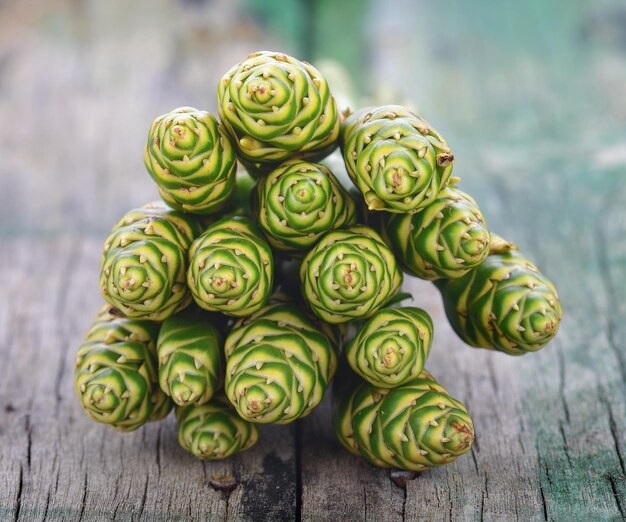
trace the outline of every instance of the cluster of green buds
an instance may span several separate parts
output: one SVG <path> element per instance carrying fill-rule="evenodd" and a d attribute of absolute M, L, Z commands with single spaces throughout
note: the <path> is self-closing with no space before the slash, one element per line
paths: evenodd
<path fill-rule="evenodd" d="M 468 411 L 425 370 L 434 338 L 433 320 L 425 310 L 412 306 L 401 307 L 403 272 L 435 283 L 443 297 L 445 311 L 455 332 L 469 344 L 517 355 L 540 349 L 557 334 L 562 312 L 555 287 L 515 246 L 490 233 L 476 200 L 458 188 L 459 179 L 451 176 L 455 158 L 445 139 L 428 122 L 404 106 L 388 105 L 340 114 L 325 77 L 311 65 L 279 52 L 256 52 L 229 70 L 220 80 L 217 91 L 218 118 L 189 106 L 176 109 L 153 120 L 144 151 L 144 163 L 164 202 L 129 211 L 115 226 L 105 241 L 99 286 L 107 304 L 88 332 L 76 356 L 75 389 L 88 416 L 121 431 L 135 430 L 149 421 L 164 418 L 175 404 L 179 445 L 202 460 L 222 459 L 253 446 L 258 438 L 257 424 L 289 424 L 309 414 L 322 400 L 338 366 L 347 392 L 337 389 L 338 406 L 334 419 L 336 436 L 348 450 L 377 466 L 420 471 L 451 462 L 470 449 L 475 433 Z"/>

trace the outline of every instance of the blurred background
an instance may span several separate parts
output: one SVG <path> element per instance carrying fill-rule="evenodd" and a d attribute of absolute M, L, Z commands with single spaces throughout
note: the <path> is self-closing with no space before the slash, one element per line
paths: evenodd
<path fill-rule="evenodd" d="M 545 199 L 538 205 L 536 195 L 544 187 L 579 179 L 580 183 L 563 192 L 563 197 L 593 198 L 594 171 L 612 177 L 626 166 L 626 3 L 622 0 L 485 0 L 432 2 L 407 0 L 134 0 L 63 0 L 0 2 L 0 234 L 105 233 L 124 211 L 157 196 L 141 157 L 150 122 L 158 115 L 185 104 L 215 112 L 215 92 L 219 77 L 253 50 L 277 49 L 310 61 L 324 70 L 341 103 L 398 102 L 412 105 L 447 138 L 457 157 L 455 173 L 464 179 L 464 188 L 477 196 L 487 216 L 499 214 L 497 190 L 514 190 L 520 205 L 537 205 L 536 223 L 528 229 L 541 228 Z M 506 223 L 493 227 L 506 233 Z"/>

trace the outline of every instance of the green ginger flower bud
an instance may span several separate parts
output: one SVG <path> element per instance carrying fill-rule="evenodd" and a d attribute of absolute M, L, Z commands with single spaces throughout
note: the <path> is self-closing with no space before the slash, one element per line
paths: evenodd
<path fill-rule="evenodd" d="M 474 438 L 473 424 L 463 404 L 451 397 L 448 392 L 425 370 L 418 378 L 393 389 L 377 388 L 367 383 L 361 384 L 351 393 L 342 398 L 334 419 L 335 432 L 342 445 L 355 454 L 360 455 L 376 466 L 387 468 L 398 468 L 413 471 L 421 471 L 449 463 L 469 450 Z"/>
<path fill-rule="evenodd" d="M 193 240 L 201 231 L 200 225 L 190 217 L 169 209 L 161 203 L 154 203 L 129 212 L 116 225 L 104 245 L 100 279 L 100 287 L 103 298 L 127 317 L 161 321 L 187 306 L 192 300 L 185 280 L 187 265 L 187 252 Z"/>
<path fill-rule="evenodd" d="M 250 219 L 242 217 L 231 218 L 227 217 L 214 223 L 193 244 L 189 252 L 190 261 L 187 279 L 192 296 L 198 305 L 205 310 L 222 312 L 228 315 L 239 317 L 247 316 L 259 310 L 267 303 L 272 289 L 274 265 L 271 250 L 258 229 Z"/>
<path fill-rule="evenodd" d="M 177 405 L 182 406 L 193 403 L 203 404 L 209 401 L 221 384 L 223 368 L 221 336 L 208 315 L 189 308 L 163 322 L 158 338 L 157 349 L 159 361 L 159 380 L 161 388 Z"/>
<path fill-rule="evenodd" d="M 431 348 L 433 333 L 433 324 L 431 318 L 424 310 L 412 306 L 402 308 L 384 308 L 375 313 L 365 324 L 346 348 L 346 359 L 354 371 L 371 384 L 383 388 L 392 388 L 406 383 L 418 377 L 421 373 Z"/>
<path fill-rule="evenodd" d="M 414 213 L 428 205 L 448 183 L 451 174 L 454 157 L 443 137 L 424 120 L 402 106 L 388 105 L 378 108 L 365 108 L 351 115 L 341 125 L 341 144 L 347 171 L 354 184 L 359 188 L 369 209 L 398 213 Z"/>
<path fill-rule="evenodd" d="M 235 187 L 236 159 L 234 145 L 214 116 L 207 112 L 188 107 L 182 107 L 160 116 L 152 123 L 144 153 L 144 162 L 149 173 L 158 186 L 160 195 L 169 206 L 177 210 L 200 214 L 212 213 L 222 208 L 229 199 Z"/>
<path fill-rule="evenodd" d="M 456 188 L 449 186 L 440 192 L 437 198 L 419 212 L 412 214 L 387 214 L 384 219 L 383 234 L 390 244 L 403 268 L 409 273 L 423 279 L 455 278 L 463 276 L 470 270 L 484 261 L 489 251 L 490 234 L 480 210 L 472 197 Z"/>
<path fill-rule="evenodd" d="M 330 92 L 326 81 L 319 71 L 309 64 L 281 53 L 271 52 L 258 52 L 249 55 L 245 61 L 234 66 L 220 81 L 217 95 L 219 116 L 224 126 L 233 139 L 240 157 L 246 162 L 255 165 L 277 164 L 291 158 L 318 160 L 330 153 L 336 147 L 339 131 L 339 119 L 336 103 Z"/>
<path fill-rule="evenodd" d="M 178 423 L 178 441 L 182 448 L 203 460 L 216 460 L 223 459 L 250 448 L 258 441 L 258 430 L 253 424 L 240 418 L 225 398 L 220 393 L 210 401 L 202 405 L 194 404 L 176 408 L 176 416 Z"/>
<path fill-rule="evenodd" d="M 157 367 L 156 342 L 159 328 L 158 324 L 150 321 L 129 319 L 113 315 L 110 311 L 111 307 L 107 305 L 102 308 L 77 353 L 75 363 L 75 390 L 86 413 L 94 420 L 108 425 L 120 431 L 133 431 L 149 421 L 164 418 L 171 409 L 173 403 L 159 388 Z"/>
<path fill-rule="evenodd" d="M 317 243 L 322 235 L 331 230 L 355 223 L 355 205 L 349 194 L 345 191 L 327 168 L 321 165 L 298 160 L 285 163 L 260 180 L 257 186 L 257 202 L 259 223 L 266 235 L 271 246 L 282 252 L 294 254 L 306 252 Z"/>
<path fill-rule="evenodd" d="M 322 400 L 328 384 L 336 369 L 337 357 L 330 339 L 319 326 L 293 305 L 278 302 L 269 305 L 257 313 L 238 322 L 225 341 L 226 369 L 225 389 L 227 396 L 241 417 L 252 422 L 286 424 L 306 415 Z"/>
<path fill-rule="evenodd" d="M 337 324 L 356 319 L 369 317 L 383 306 L 396 292 L 402 284 L 402 275 L 396 264 L 395 258 L 380 236 L 371 228 L 358 225 L 343 229 L 332 231 L 325 235 L 303 260 L 300 270 L 300 278 L 304 296 L 315 314 L 328 323 Z"/>

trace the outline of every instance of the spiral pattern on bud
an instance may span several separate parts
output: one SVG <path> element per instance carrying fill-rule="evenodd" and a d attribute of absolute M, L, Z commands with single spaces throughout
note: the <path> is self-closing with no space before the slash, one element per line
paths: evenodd
<path fill-rule="evenodd" d="M 446 186 L 451 174 L 454 157 L 443 137 L 424 120 L 401 106 L 389 105 L 378 108 L 367 108 L 352 114 L 343 122 L 341 132 L 342 151 L 349 176 L 362 193 L 369 210 L 382 210 L 394 213 L 414 213 L 423 208 L 436 198 L 440 190 Z"/>
<path fill-rule="evenodd" d="M 342 323 L 355 319 L 368 317 L 377 311 L 396 293 L 402 282 L 402 274 L 398 269 L 393 254 L 374 230 L 365 226 L 353 226 L 327 233 L 303 260 L 300 270 L 300 278 L 304 295 L 314 313 L 323 320 L 332 324 Z"/>
<path fill-rule="evenodd" d="M 225 398 L 220 393 L 209 402 L 201 405 L 193 404 L 176 408 L 176 416 L 178 423 L 178 441 L 182 448 L 203 460 L 214 460 L 223 459 L 253 446 L 258 441 L 258 430 L 255 426 L 239 417 Z"/>
<path fill-rule="evenodd" d="M 259 310 L 267 303 L 273 284 L 273 259 L 270 247 L 262 237 L 260 232 L 250 219 L 241 217 L 233 218 L 226 217 L 214 223 L 193 244 L 189 252 L 190 260 L 187 279 L 193 298 L 201 308 L 211 311 L 217 311 L 233 316 L 247 316 Z"/>
<path fill-rule="evenodd" d="M 315 245 L 323 234 L 330 230 L 353 224 L 355 220 L 355 205 L 349 194 L 343 189 L 328 169 L 321 165 L 298 160 L 293 160 L 282 165 L 260 180 L 257 186 L 257 202 L 259 223 L 265 233 L 271 246 L 281 251 L 294 254 L 308 250 Z"/>
<path fill-rule="evenodd" d="M 143 318 L 158 321 L 166 318 L 187 306 L 192 301 L 186 285 L 187 251 L 192 241 L 200 232 L 200 226 L 191 218 L 157 203 L 128 212 L 114 228 L 104 245 L 100 279 L 100 288 L 104 299 L 126 316 L 133 318 Z"/>
<path fill-rule="evenodd" d="M 325 79 L 313 66 L 281 53 L 271 52 L 258 52 L 249 55 L 245 61 L 234 66 L 221 80 L 218 87 L 218 112 L 223 125 L 232 137 L 241 157 L 249 162 L 263 164 L 281 162 L 290 158 L 308 159 L 314 161 L 322 158 L 335 149 L 339 131 L 338 111 Z"/>
<path fill-rule="evenodd" d="M 440 278 L 456 278 L 465 275 L 469 270 L 483 262 L 489 251 L 490 234 L 483 216 L 474 199 L 467 194 L 453 187 L 448 187 L 441 191 L 437 198 L 419 212 L 414 214 L 388 214 L 384 220 L 383 233 L 389 241 L 400 263 L 407 272 L 423 279 L 432 280 Z"/>
<path fill-rule="evenodd" d="M 102 308 L 77 353 L 75 361 L 75 390 L 86 413 L 94 420 L 108 425 L 120 431 L 132 431 L 149 421 L 164 418 L 171 409 L 173 403 L 159 388 L 157 371 L 156 342 L 158 331 L 158 324 L 150 321 L 144 321 L 122 318 L 110 313 L 111 307 L 107 305 Z"/>
<path fill-rule="evenodd" d="M 202 314 L 188 308 L 163 322 L 158 336 L 157 351 L 159 362 L 159 382 L 162 390 L 180 407 L 191 403 L 204 404 L 210 400 L 222 382 L 222 349 L 221 336 L 206 313 Z"/>
<path fill-rule="evenodd" d="M 256 314 L 237 323 L 225 341 L 226 367 L 225 390 L 228 398 L 241 417 L 252 422 L 286 424 L 306 415 L 322 400 L 328 384 L 336 369 L 337 357 L 330 340 L 317 325 L 295 306 L 289 304 L 275 303 L 268 306 Z"/>
<path fill-rule="evenodd" d="M 144 162 L 149 173 L 157 184 L 161 196 L 168 205 L 175 209 L 198 214 L 207 214 L 219 210 L 229 199 L 235 187 L 236 156 L 233 144 L 214 116 L 207 112 L 197 110 L 191 107 L 183 107 L 174 110 L 155 119 L 151 126 L 144 152 Z"/>
<path fill-rule="evenodd" d="M 343 397 L 334 418 L 335 432 L 341 443 L 351 452 L 362 456 L 376 466 L 387 468 L 391 467 L 414 471 L 421 471 L 450 463 L 469 450 L 474 438 L 473 423 L 462 403 L 452 398 L 446 390 L 434 380 L 430 374 L 424 371 L 420 376 L 403 385 L 393 389 L 378 388 L 366 383 L 361 384 L 350 394 Z"/>
<path fill-rule="evenodd" d="M 502 351 L 512 355 L 521 355 L 541 349 L 557 334 L 562 314 L 562 309 L 555 287 L 551 281 L 545 276 L 511 244 L 496 236 L 492 236 L 491 249 L 485 261 L 460 278 L 436 281 L 441 292 L 447 316 L 456 333 L 469 345 Z"/>
<path fill-rule="evenodd" d="M 372 385 L 383 388 L 392 388 L 406 383 L 419 376 L 423 369 L 431 348 L 433 333 L 433 324 L 431 318 L 424 310 L 412 306 L 402 308 L 384 308 L 375 313 L 359 331 L 357 335 L 346 347 L 346 358 L 352 369 Z"/>

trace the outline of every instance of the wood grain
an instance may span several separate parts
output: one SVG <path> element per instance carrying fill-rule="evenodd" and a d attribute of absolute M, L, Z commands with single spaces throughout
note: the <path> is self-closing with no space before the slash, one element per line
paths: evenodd
<path fill-rule="evenodd" d="M 468 348 L 451 333 L 434 286 L 411 278 L 414 304 L 431 312 L 437 329 L 428 368 L 470 410 L 478 435 L 471 453 L 444 468 L 416 475 L 376 469 L 340 448 L 331 431 L 332 393 L 309 417 L 292 426 L 262 427 L 259 445 L 222 463 L 201 463 L 178 447 L 173 417 L 126 435 L 88 421 L 73 393 L 72 378 L 74 352 L 101 302 L 97 282 L 101 243 L 108 228 L 126 210 L 157 196 L 143 167 L 141 152 L 151 118 L 182 104 L 214 109 L 214 86 L 220 75 L 251 50 L 278 47 L 289 52 L 296 42 L 284 39 L 278 23 L 269 34 L 243 10 L 250 3 L 262 14 L 259 2 L 140 0 L 136 2 L 57 0 L 0 3 L 0 302 L 0 519 L 14 520 L 183 520 L 618 520 L 626 517 L 626 130 L 626 47 L 622 25 L 626 10 L 618 0 L 586 4 L 581 0 L 473 3 L 375 2 L 358 15 L 362 51 L 346 48 L 341 56 L 360 56 L 358 79 L 371 78 L 376 101 L 413 100 L 448 138 L 457 156 L 456 173 L 464 178 L 461 186 L 477 198 L 492 229 L 518 244 L 557 284 L 565 314 L 558 338 L 543 351 L 520 358 Z M 331 0 L 319 0 L 307 45 L 328 56 L 334 46 L 351 44 Z M 345 33 L 347 37 L 333 44 L 327 35 Z"/>

